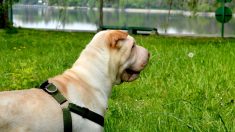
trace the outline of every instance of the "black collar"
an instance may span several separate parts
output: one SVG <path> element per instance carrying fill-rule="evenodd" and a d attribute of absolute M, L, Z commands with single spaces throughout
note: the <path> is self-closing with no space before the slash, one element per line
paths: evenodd
<path fill-rule="evenodd" d="M 88 119 L 102 126 L 103 128 L 104 124 L 104 117 L 92 111 L 87 108 L 78 106 L 78 105 L 71 103 L 69 103 L 68 108 L 68 110 L 81 116 L 84 118 Z M 50 83 L 47 81 L 46 81 L 42 84 L 41 84 L 40 88 L 42 89 L 49 94 L 53 96 L 56 101 L 61 105 L 68 100 L 60 93 L 60 92 L 56 86 L 51 83 Z M 69 114 L 71 114 L 70 111 Z M 66 120 L 65 118 L 64 121 Z M 65 122 L 64 124 L 66 124 Z"/>

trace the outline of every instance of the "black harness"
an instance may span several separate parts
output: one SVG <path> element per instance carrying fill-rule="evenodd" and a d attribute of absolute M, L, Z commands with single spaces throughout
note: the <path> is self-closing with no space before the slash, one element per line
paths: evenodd
<path fill-rule="evenodd" d="M 94 122 L 102 126 L 103 128 L 104 124 L 104 120 L 103 116 L 100 115 L 92 111 L 87 108 L 78 106 L 78 105 L 71 103 L 69 103 L 67 108 L 62 108 L 63 114 L 64 128 L 64 132 L 72 132 L 72 123 L 71 112 L 75 113 L 83 117 L 84 118 L 89 119 L 89 120 Z M 41 83 L 40 89 L 42 89 L 53 97 L 61 106 L 63 104 L 68 101 L 67 100 L 60 92 L 56 86 L 51 83 L 47 83 L 49 82 L 47 81 L 42 84 Z"/>

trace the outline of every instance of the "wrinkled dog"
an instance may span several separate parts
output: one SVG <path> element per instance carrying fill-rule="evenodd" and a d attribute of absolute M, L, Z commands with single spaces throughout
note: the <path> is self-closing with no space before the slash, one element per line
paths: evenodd
<path fill-rule="evenodd" d="M 149 59 L 149 52 L 144 48 L 137 45 L 133 37 L 132 37 L 125 32 L 117 30 L 108 30 L 97 33 L 86 47 L 81 53 L 79 57 L 70 69 L 66 70 L 63 74 L 54 77 L 47 80 L 55 85 L 62 94 L 68 101 L 83 107 L 85 107 L 98 114 L 104 116 L 107 107 L 108 99 L 112 89 L 112 86 L 124 82 L 130 82 L 136 79 L 147 64 Z M 25 132 L 29 131 L 36 132 L 63 132 L 64 130 L 63 116 L 60 104 L 49 94 L 41 89 L 34 88 L 27 90 L 12 91 L 0 92 L 0 132 Z M 74 132 L 83 131 L 102 131 L 103 127 L 95 123 L 76 114 L 72 113 L 72 128 Z"/>

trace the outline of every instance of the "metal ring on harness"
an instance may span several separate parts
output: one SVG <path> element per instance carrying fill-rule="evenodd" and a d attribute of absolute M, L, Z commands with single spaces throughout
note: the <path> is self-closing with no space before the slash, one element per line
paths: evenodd
<path fill-rule="evenodd" d="M 49 86 L 54 86 L 50 84 L 46 86 L 45 89 L 48 93 L 54 93 L 58 90 L 57 87 L 51 87 Z M 53 89 L 48 89 L 50 88 L 55 88 Z"/>

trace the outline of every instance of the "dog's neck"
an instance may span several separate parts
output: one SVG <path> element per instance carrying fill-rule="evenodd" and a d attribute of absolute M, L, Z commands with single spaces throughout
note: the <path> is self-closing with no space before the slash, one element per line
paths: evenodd
<path fill-rule="evenodd" d="M 110 78 L 109 74 L 108 67 L 104 67 L 105 65 L 107 66 L 109 62 L 104 62 L 106 61 L 105 59 L 101 60 L 100 61 L 101 57 L 96 56 L 95 58 L 91 56 L 89 56 L 90 54 L 86 55 L 86 51 L 83 51 L 79 58 L 75 63 L 71 69 L 69 69 L 62 74 L 50 79 L 49 81 L 55 84 L 68 100 L 78 105 L 82 106 L 87 107 L 95 112 L 100 113 L 98 114 L 104 115 L 105 112 L 108 105 L 108 98 L 111 92 L 113 83 L 112 78 Z M 101 61 L 102 63 L 98 62 Z M 96 64 L 98 65 L 93 65 Z"/>

